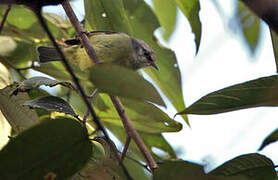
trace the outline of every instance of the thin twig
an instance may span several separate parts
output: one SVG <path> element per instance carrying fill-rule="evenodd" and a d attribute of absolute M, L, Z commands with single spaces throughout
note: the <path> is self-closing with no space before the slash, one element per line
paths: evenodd
<path fill-rule="evenodd" d="M 90 58 L 96 63 L 100 63 L 100 61 L 97 56 L 87 36 L 84 32 L 85 32 L 83 28 L 79 22 L 75 14 L 68 1 L 66 0 L 65 0 L 63 4 L 62 5 L 67 15 L 75 29 L 77 33 L 81 40 L 82 44 L 85 48 Z M 101 131 L 103 131 L 104 136 L 106 137 L 108 142 L 111 147 L 114 146 L 111 144 L 112 140 L 109 137 L 104 128 L 100 122 L 98 118 L 92 108 L 90 104 L 90 103 L 86 97 L 85 93 L 83 91 L 84 95 L 84 97 L 82 93 L 82 96 L 88 107 L 98 127 Z M 113 152 L 118 160 L 121 167 L 122 167 L 123 171 L 128 179 L 131 180 L 133 179 L 129 174 L 126 168 L 122 162 L 120 161 L 120 157 L 118 156 L 117 151 L 116 149 L 113 149 L 114 152 Z"/>
<path fill-rule="evenodd" d="M 124 112 L 124 108 L 118 97 L 110 96 L 110 97 L 113 102 L 116 109 L 119 109 L 118 113 L 124 125 L 128 135 L 132 137 L 143 155 L 144 155 L 149 166 L 152 170 L 158 167 L 157 166 L 157 165 L 150 153 L 146 147 L 143 141 L 132 124 L 129 118 L 126 113 L 121 113 Z M 100 63 L 100 61 L 96 54 L 94 49 L 90 43 L 90 42 L 85 32 L 86 32 L 81 25 L 73 11 L 68 1 L 63 2 L 63 7 L 66 13 L 72 24 L 76 30 L 77 34 L 86 50 L 93 63 Z"/>
<path fill-rule="evenodd" d="M 131 136 L 127 135 L 124 148 L 121 154 L 121 161 L 124 161 L 124 159 L 126 155 L 129 145 L 131 141 Z"/>
<path fill-rule="evenodd" d="M 26 77 L 20 72 L 23 70 L 27 70 L 33 68 L 33 64 L 30 66 L 22 68 L 18 68 L 8 61 L 5 57 L 1 57 L 2 61 L 2 63 L 3 63 L 16 71 L 22 79 L 26 79 Z"/>
<path fill-rule="evenodd" d="M 98 91 L 99 90 L 95 89 L 92 94 L 88 97 L 90 102 L 91 104 L 93 100 L 96 95 L 97 95 Z M 89 115 L 89 109 L 88 109 L 85 114 L 83 118 L 83 122 L 85 122 L 85 124 Z"/>
<path fill-rule="evenodd" d="M 9 4 L 8 4 L 7 8 L 3 16 L 0 26 L 0 35 L 1 33 L 3 28 L 9 12 L 11 10 L 11 6 L 13 5 Z"/>

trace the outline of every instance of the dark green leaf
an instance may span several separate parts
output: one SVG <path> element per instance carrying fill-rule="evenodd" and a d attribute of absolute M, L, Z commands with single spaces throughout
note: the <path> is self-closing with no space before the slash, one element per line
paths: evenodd
<path fill-rule="evenodd" d="M 20 134 L 16 137 L 11 139 L 8 144 L 4 147 L 0 153 L 0 179 L 11 180 L 18 180 L 23 179 L 34 180 L 43 179 L 52 175 L 57 179 L 67 179 L 83 167 L 88 160 L 92 153 L 92 145 L 88 138 L 87 131 L 82 124 L 72 119 L 66 118 L 54 119 L 56 120 L 48 119 L 43 121 L 38 125 Z"/>
<path fill-rule="evenodd" d="M 228 87 L 211 93 L 203 97 L 194 103 L 186 109 L 178 114 L 214 114 L 232 111 L 242 109 L 263 106 L 278 106 L 278 92 L 277 94 L 278 86 L 278 75 L 273 76 L 265 77 L 246 82 Z"/>
<path fill-rule="evenodd" d="M 205 174 L 201 165 L 189 162 L 187 161 L 177 160 L 169 161 L 171 160 L 167 161 L 164 161 L 158 164 L 159 166 L 158 170 L 155 171 L 153 180 L 200 180 L 204 180 Z"/>
<path fill-rule="evenodd" d="M 11 92 L 13 92 L 17 86 L 17 84 L 13 84 L 13 85 L 8 86 L 3 89 L 0 90 L 0 109 L 5 117 L 12 127 L 15 132 L 19 132 L 36 124 L 39 123 L 39 119 L 35 111 L 27 107 L 23 107 L 22 105 L 25 101 L 29 100 L 28 94 L 26 93 L 20 93 L 19 95 L 15 96 L 10 96 Z"/>
<path fill-rule="evenodd" d="M 262 144 L 258 150 L 262 150 L 264 148 L 268 145 L 277 141 L 278 139 L 278 129 L 276 129 L 276 130 L 269 134 L 264 140 Z"/>
<path fill-rule="evenodd" d="M 159 105 L 165 106 L 164 102 L 154 87 L 140 75 L 133 71 L 116 65 L 106 64 L 98 65 L 91 68 L 90 79 L 97 88 L 101 91 L 112 95 L 131 98 L 141 100 L 145 100 L 153 102 Z"/>
<path fill-rule="evenodd" d="M 48 97 L 44 97 L 33 100 L 27 101 L 22 105 L 28 106 L 32 108 L 40 108 L 44 109 L 48 111 L 54 111 L 63 113 L 73 115 L 71 116 L 77 117 L 79 117 L 78 116 L 67 102 L 61 98 L 53 96 L 46 96 Z"/>
<path fill-rule="evenodd" d="M 236 1 L 238 2 L 237 11 L 237 16 L 241 30 L 244 36 L 245 41 L 246 41 L 251 52 L 254 53 L 256 49 L 258 42 L 260 31 L 260 22 L 261 24 L 260 18 L 259 18 L 247 7 L 240 1 Z"/>
<path fill-rule="evenodd" d="M 276 65 L 276 72 L 278 72 L 278 37 L 276 33 L 272 30 L 270 29 L 271 36 L 273 49 L 275 59 Z"/>
<path fill-rule="evenodd" d="M 190 0 L 192 1 L 184 0 L 176 0 L 176 1 L 180 8 L 187 18 L 191 26 L 192 32 L 194 33 L 195 37 L 196 50 L 196 54 L 197 54 L 199 49 L 201 38 L 201 24 L 199 16 L 200 6 L 199 0 Z"/>
<path fill-rule="evenodd" d="M 12 94 L 15 95 L 19 92 L 25 92 L 31 89 L 37 88 L 42 85 L 48 86 L 51 87 L 58 85 L 61 85 L 67 87 L 71 89 L 75 89 L 71 83 L 67 82 L 63 82 L 47 78 L 48 77 L 36 76 L 23 81 L 16 89 Z"/>
<path fill-rule="evenodd" d="M 160 23 L 163 28 L 163 35 L 164 39 L 168 41 L 170 36 L 174 30 L 175 28 L 176 20 L 177 6 L 175 1 L 171 0 L 152 0 L 154 7 L 154 11 Z"/>
<path fill-rule="evenodd" d="M 273 162 L 268 158 L 266 156 L 255 153 L 251 153 L 253 154 L 247 154 L 239 156 L 223 164 L 209 173 L 211 175 L 232 176 L 239 175 L 243 176 L 251 180 L 260 180 L 265 179 L 270 180 L 274 180 L 276 176 L 276 173 Z"/>
<path fill-rule="evenodd" d="M 132 122 L 135 128 L 143 132 L 149 132 L 153 133 L 162 132 L 175 132 L 181 130 L 182 126 L 181 124 L 168 117 L 168 115 L 155 106 L 151 104 L 146 102 L 142 102 L 129 99 L 121 98 L 121 101 L 125 107 L 125 110 Z M 105 105 L 109 107 L 107 110 L 103 111 L 97 110 L 97 113 L 101 120 L 104 122 L 110 123 L 117 126 L 122 127 L 122 123 L 119 116 L 112 103 L 108 95 L 100 94 L 105 104 Z"/>
<path fill-rule="evenodd" d="M 122 0 L 107 0 L 97 1 L 85 0 L 85 4 L 86 20 L 93 30 L 112 30 L 129 34 L 131 33 L 131 28 L 127 17 L 125 12 L 124 5 Z"/>

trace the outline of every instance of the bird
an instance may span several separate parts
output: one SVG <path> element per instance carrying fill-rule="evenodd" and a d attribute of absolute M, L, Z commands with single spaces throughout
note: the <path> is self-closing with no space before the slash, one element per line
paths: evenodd
<path fill-rule="evenodd" d="M 97 55 L 101 62 L 106 63 L 110 63 L 119 65 L 136 71 L 142 68 L 152 67 L 158 70 L 159 69 L 156 63 L 156 58 L 154 52 L 150 46 L 142 40 L 133 37 L 121 32 L 107 31 L 93 31 L 91 32 L 87 32 L 90 41 Z M 62 47 L 63 51 L 70 62 L 75 64 L 79 66 L 83 71 L 93 66 L 93 63 L 90 58 L 87 54 L 86 50 L 82 46 L 80 39 L 76 38 L 73 39 L 65 40 L 66 47 Z M 57 61 L 61 60 L 60 55 L 54 47 L 42 46 L 38 47 L 39 59 L 41 63 L 52 61 Z"/>

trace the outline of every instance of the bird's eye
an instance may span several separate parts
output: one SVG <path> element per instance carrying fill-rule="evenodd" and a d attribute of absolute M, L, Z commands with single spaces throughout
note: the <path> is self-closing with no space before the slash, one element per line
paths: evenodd
<path fill-rule="evenodd" d="M 149 52 L 144 49 L 143 48 L 144 54 L 144 55 L 149 61 L 153 61 L 153 60 Z"/>

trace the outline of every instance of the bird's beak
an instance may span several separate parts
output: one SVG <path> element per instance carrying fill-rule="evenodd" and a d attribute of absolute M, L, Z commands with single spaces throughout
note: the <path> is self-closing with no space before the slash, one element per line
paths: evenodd
<path fill-rule="evenodd" d="M 152 62 L 149 64 L 157 70 L 159 70 L 159 68 L 155 62 Z"/>
<path fill-rule="evenodd" d="M 159 68 L 155 62 L 156 59 L 154 54 L 152 54 L 151 57 L 152 61 L 151 61 L 150 65 L 159 71 Z"/>

